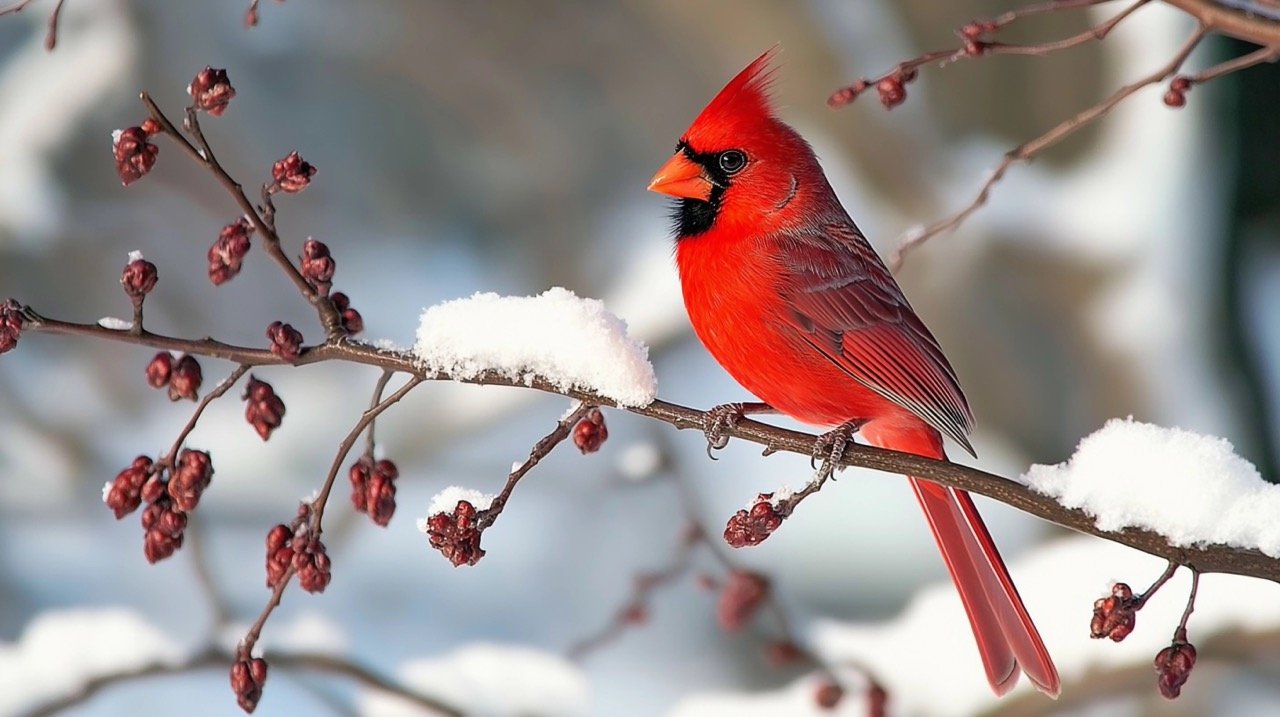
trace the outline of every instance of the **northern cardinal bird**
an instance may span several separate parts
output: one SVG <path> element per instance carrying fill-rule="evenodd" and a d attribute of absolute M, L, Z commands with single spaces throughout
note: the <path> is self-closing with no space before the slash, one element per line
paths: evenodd
<path fill-rule="evenodd" d="M 709 103 L 678 142 L 674 156 L 655 174 L 648 189 L 676 197 L 677 259 L 684 300 L 694 330 L 716 360 L 763 404 L 731 405 L 730 421 L 748 412 L 778 411 L 810 425 L 844 427 L 827 435 L 843 446 L 855 427 L 871 445 L 944 459 L 943 434 L 973 453 L 967 437 L 973 418 L 954 372 L 935 339 L 910 306 L 893 277 L 837 199 L 807 141 L 775 116 L 769 93 L 771 50 L 746 67 Z M 967 612 L 992 690 L 1007 693 L 1024 671 L 1038 689 L 1055 697 L 1061 689 L 1058 673 L 968 493 L 912 476 L 911 483 Z"/>

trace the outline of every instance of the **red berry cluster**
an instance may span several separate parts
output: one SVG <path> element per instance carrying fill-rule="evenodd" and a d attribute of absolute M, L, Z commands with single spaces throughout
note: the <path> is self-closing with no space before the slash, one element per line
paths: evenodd
<path fill-rule="evenodd" d="M 160 130 L 159 125 L 149 118 L 142 126 L 134 126 L 116 131 L 113 135 L 113 153 L 116 165 L 116 170 L 124 185 L 128 185 L 149 173 L 154 166 L 158 155 L 158 147 L 148 139 Z"/>
<path fill-rule="evenodd" d="M 486 553 L 480 546 L 481 531 L 477 524 L 478 513 L 473 505 L 468 501 L 460 500 L 452 513 L 437 513 L 426 519 L 424 529 L 428 536 L 432 547 L 437 549 L 456 566 L 476 564 Z"/>
<path fill-rule="evenodd" d="M 275 392 L 271 385 L 250 375 L 243 398 L 246 402 L 245 417 L 247 421 L 264 441 L 269 439 L 273 431 L 279 427 L 286 410 L 284 402 Z"/>
<path fill-rule="evenodd" d="M 1117 583 L 1113 586 L 1111 595 L 1099 599 L 1095 602 L 1090 627 L 1091 637 L 1095 639 L 1106 637 L 1116 642 L 1122 641 L 1133 631 L 1136 621 L 1136 611 L 1140 606 L 1135 600 L 1131 589 L 1126 583 Z"/>
<path fill-rule="evenodd" d="M 289 324 L 278 321 L 270 323 L 266 335 L 271 344 L 270 349 L 271 353 L 288 362 L 296 361 L 300 354 L 303 340 L 302 334 Z"/>
<path fill-rule="evenodd" d="M 1193 645 L 1185 641 L 1185 631 L 1179 630 L 1181 639 L 1175 638 L 1172 644 L 1159 652 L 1154 660 L 1154 666 L 1158 675 L 1157 684 L 1160 692 L 1166 699 L 1176 699 L 1180 694 L 1181 689 L 1188 679 L 1196 660 L 1196 651 Z"/>
<path fill-rule="evenodd" d="M 291 569 L 295 572 L 303 589 L 314 593 L 323 592 L 331 580 L 331 564 L 325 546 L 311 527 L 311 505 L 305 502 L 299 505 L 298 513 L 290 525 L 278 524 L 269 531 L 266 542 L 266 558 L 267 586 L 275 590 Z"/>
<path fill-rule="evenodd" d="M 322 296 L 328 294 L 336 268 L 336 264 L 327 245 L 309 237 L 303 246 L 303 251 L 299 261 L 299 270 L 302 275 Z"/>
<path fill-rule="evenodd" d="M 737 548 L 758 545 L 771 535 L 781 524 L 785 516 L 779 513 L 772 502 L 772 494 L 762 492 L 749 510 L 740 510 L 728 520 L 724 533 L 724 539 L 732 547 Z"/>
<path fill-rule="evenodd" d="M 195 509 L 203 492 L 210 484 L 213 473 L 210 455 L 206 452 L 197 450 L 184 449 L 180 454 L 167 485 L 167 491 L 177 509 L 189 513 Z"/>
<path fill-rule="evenodd" d="M 1190 78 L 1183 76 L 1177 76 L 1171 81 L 1170 86 L 1163 98 L 1164 103 L 1171 108 L 1180 108 L 1186 105 L 1186 93 L 1191 88 L 1192 84 Z"/>
<path fill-rule="evenodd" d="M 183 355 L 175 361 L 169 352 L 158 352 L 148 364 L 146 371 L 148 383 L 156 389 L 167 385 L 169 398 L 172 402 L 184 399 L 197 400 L 203 379 L 201 366 L 194 357 L 188 354 Z"/>
<path fill-rule="evenodd" d="M 597 408 L 593 407 L 586 415 L 574 428 L 572 436 L 574 444 L 584 455 L 598 451 L 608 437 L 608 432 L 602 412 Z"/>
<path fill-rule="evenodd" d="M 157 267 L 152 263 L 142 258 L 136 258 L 127 263 L 122 272 L 120 282 L 127 295 L 136 303 L 153 290 L 157 283 L 158 279 Z"/>
<path fill-rule="evenodd" d="M 368 514 L 377 525 L 384 527 L 388 525 L 396 509 L 395 497 L 396 493 L 395 481 L 399 474 L 398 469 L 394 462 L 384 459 L 375 461 L 369 456 L 364 456 L 352 465 L 349 471 L 349 477 L 352 488 L 351 500 L 356 511 Z"/>
<path fill-rule="evenodd" d="M 289 526 L 282 524 L 278 524 L 269 531 L 266 541 L 267 550 L 266 565 L 266 584 L 269 589 L 276 589 L 291 566 L 293 561 L 292 540 L 294 536 L 293 530 Z"/>
<path fill-rule="evenodd" d="M 287 193 L 296 193 L 302 191 L 310 184 L 312 176 L 316 173 L 317 169 L 301 157 L 297 151 L 292 151 L 284 158 L 274 163 L 272 169 L 273 184 L 269 187 L 268 191 L 273 193 L 279 191 Z"/>
<path fill-rule="evenodd" d="M 252 658 L 243 655 L 231 666 L 230 681 L 233 691 L 236 695 L 238 705 L 247 713 L 252 713 L 261 699 L 263 687 L 268 674 L 268 664 L 263 658 Z"/>
<path fill-rule="evenodd" d="M 186 89 L 193 99 L 192 106 L 196 109 L 205 111 L 214 116 L 220 116 L 225 111 L 236 92 L 230 83 L 225 69 L 217 69 L 207 66 L 200 71 Z"/>
<path fill-rule="evenodd" d="M 141 494 L 142 500 L 147 503 L 141 515 L 141 524 L 144 530 L 144 555 L 149 563 L 153 564 L 172 555 L 183 543 L 184 533 L 187 522 L 187 515 L 173 505 L 173 501 L 167 490 L 167 486 L 159 474 L 152 474 L 144 485 Z"/>
<path fill-rule="evenodd" d="M 19 338 L 24 324 L 22 305 L 15 299 L 11 298 L 0 304 L 0 353 L 4 353 L 16 347 Z"/>
<path fill-rule="evenodd" d="M 917 69 L 910 69 L 897 71 L 880 79 L 876 84 L 876 88 L 883 106 L 887 109 L 891 109 L 905 102 L 906 96 L 905 86 L 917 78 Z"/>
<path fill-rule="evenodd" d="M 349 334 L 354 335 L 363 332 L 363 319 L 359 312 L 351 307 L 349 299 L 345 293 L 335 291 L 330 298 L 335 310 L 339 313 L 343 329 Z"/>
<path fill-rule="evenodd" d="M 325 545 L 318 537 L 312 535 L 306 530 L 295 535 L 291 545 L 293 552 L 293 566 L 302 588 L 308 592 L 315 593 L 323 592 L 331 580 L 331 565 Z"/>
<path fill-rule="evenodd" d="M 163 463 L 154 463 L 149 457 L 139 456 L 127 467 L 120 472 L 104 491 L 104 502 L 118 520 L 147 503 L 140 518 L 144 531 L 144 554 L 149 562 L 154 563 L 168 557 L 182 546 L 188 513 L 195 509 L 203 492 L 211 482 L 213 471 L 209 454 L 202 451 L 184 449 L 171 468 Z"/>
<path fill-rule="evenodd" d="M 227 282 L 241 271 L 243 261 L 251 246 L 250 236 L 255 231 L 252 223 L 242 216 L 235 221 L 226 225 L 221 229 L 218 237 L 207 252 L 209 280 L 216 286 Z"/>

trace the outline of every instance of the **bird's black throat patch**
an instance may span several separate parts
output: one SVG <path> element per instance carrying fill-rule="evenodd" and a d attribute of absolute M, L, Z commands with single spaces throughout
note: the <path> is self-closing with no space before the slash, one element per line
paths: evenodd
<path fill-rule="evenodd" d="M 719 213 L 724 194 L 730 184 L 731 178 L 718 164 L 719 153 L 711 153 L 697 152 L 683 141 L 677 145 L 677 151 L 681 152 L 690 160 L 702 167 L 712 182 L 712 188 L 708 201 L 689 198 L 680 199 L 673 205 L 671 215 L 677 241 L 695 238 L 711 229 Z"/>

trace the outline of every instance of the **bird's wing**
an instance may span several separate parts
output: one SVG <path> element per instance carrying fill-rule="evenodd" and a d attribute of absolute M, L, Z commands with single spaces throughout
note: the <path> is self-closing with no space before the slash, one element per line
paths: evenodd
<path fill-rule="evenodd" d="M 787 278 L 782 291 L 791 311 L 787 319 L 802 337 L 856 380 L 881 396 L 905 408 L 974 453 L 967 436 L 974 419 L 954 373 L 937 342 L 912 309 L 891 274 L 853 224 L 835 224 L 822 227 L 821 231 L 780 237 Z"/>

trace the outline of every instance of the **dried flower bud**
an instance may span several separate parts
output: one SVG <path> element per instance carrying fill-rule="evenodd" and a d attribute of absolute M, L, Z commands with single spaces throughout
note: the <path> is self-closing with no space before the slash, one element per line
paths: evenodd
<path fill-rule="evenodd" d="M 336 292 L 331 295 L 330 299 L 335 309 L 341 317 L 343 329 L 349 334 L 357 334 L 363 331 L 363 321 L 360 313 L 351 307 L 349 299 L 345 293 Z"/>
<path fill-rule="evenodd" d="M 199 390 L 202 384 L 202 370 L 197 360 L 189 354 L 184 354 L 174 363 L 169 380 L 168 394 L 171 401 L 177 401 L 183 399 L 197 400 Z"/>
<path fill-rule="evenodd" d="M 1133 631 L 1136 621 L 1136 603 L 1131 589 L 1126 583 L 1117 583 L 1113 586 L 1111 595 L 1095 601 L 1090 627 L 1091 637 L 1095 639 L 1107 637 L 1116 642 L 1121 641 Z"/>
<path fill-rule="evenodd" d="M 268 664 L 261 658 L 249 658 L 243 656 L 232 665 L 230 673 L 230 682 L 238 704 L 247 713 L 253 713 L 261 697 L 268 671 Z"/>
<path fill-rule="evenodd" d="M 280 426 L 286 409 L 283 400 L 276 395 L 272 386 L 251 375 L 243 398 L 246 402 L 245 416 L 247 421 L 264 441 L 269 439 L 272 432 Z"/>
<path fill-rule="evenodd" d="M 598 451 L 608 437 L 608 432 L 602 412 L 597 408 L 592 408 L 586 415 L 574 428 L 572 436 L 574 444 L 584 455 Z"/>
<path fill-rule="evenodd" d="M 315 593 L 323 592 L 331 580 L 331 564 L 324 544 L 317 538 L 308 538 L 302 535 L 296 535 L 292 543 L 293 554 L 293 567 L 297 574 L 300 586 L 308 592 Z"/>
<path fill-rule="evenodd" d="M 432 547 L 437 548 L 454 566 L 475 565 L 486 553 L 480 546 L 481 531 L 477 528 L 477 512 L 471 502 L 460 500 L 452 513 L 438 513 L 430 516 L 424 524 Z"/>
<path fill-rule="evenodd" d="M 272 173 L 274 184 L 272 189 L 289 193 L 295 193 L 303 190 L 310 184 L 311 178 L 317 171 L 315 167 L 303 159 L 296 151 L 292 151 L 289 155 L 273 164 Z"/>
<path fill-rule="evenodd" d="M 1163 100 L 1168 107 L 1175 108 L 1180 108 L 1186 105 L 1186 101 L 1185 92 L 1170 88 L 1164 95 Z"/>
<path fill-rule="evenodd" d="M 323 294 L 327 294 L 336 269 L 336 263 L 332 258 L 328 246 L 321 242 L 310 238 L 304 243 L 303 251 L 300 261 L 300 273 Z"/>
<path fill-rule="evenodd" d="M 148 294 L 154 289 L 158 278 L 156 266 L 151 262 L 139 257 L 130 261 L 123 269 L 120 282 L 128 296 L 136 301 Z"/>
<path fill-rule="evenodd" d="M 267 537 L 266 568 L 267 577 L 266 584 L 268 588 L 275 589 L 283 578 L 292 563 L 294 555 L 291 545 L 294 535 L 293 531 L 287 526 L 283 524 L 278 524 L 270 530 Z"/>
<path fill-rule="evenodd" d="M 126 186 L 146 175 L 154 166 L 158 153 L 158 147 L 148 141 L 148 133 L 141 127 L 135 126 L 113 132 L 113 153 L 116 164 L 116 171 L 122 182 Z"/>
<path fill-rule="evenodd" d="M 173 368 L 173 357 L 168 351 L 160 351 L 147 364 L 145 372 L 148 385 L 157 389 L 164 387 L 169 383 Z"/>
<path fill-rule="evenodd" d="M 214 285 L 221 285 L 235 276 L 240 272 L 244 259 L 251 247 L 250 237 L 255 230 L 252 224 L 242 216 L 235 221 L 224 226 L 220 231 L 219 236 L 211 246 L 207 253 L 209 278 Z"/>
<path fill-rule="evenodd" d="M 866 691 L 866 701 L 868 717 L 884 717 L 887 713 L 888 693 L 878 682 L 872 681 Z"/>
<path fill-rule="evenodd" d="M 783 519 L 771 502 L 772 494 L 759 494 L 756 503 L 748 510 L 740 510 L 728 521 L 723 537 L 731 547 L 737 548 L 757 545 L 762 542 L 779 527 Z"/>
<path fill-rule="evenodd" d="M 206 452 L 197 450 L 184 449 L 180 454 L 177 463 L 168 483 L 168 493 L 177 508 L 184 512 L 190 512 L 195 509 L 203 492 L 210 484 L 213 473 L 210 455 Z"/>
<path fill-rule="evenodd" d="M 1191 87 L 1192 83 L 1189 77 L 1183 76 L 1177 76 L 1170 82 L 1170 89 L 1179 92 L 1187 92 Z"/>
<path fill-rule="evenodd" d="M 395 501 L 396 489 L 394 482 L 399 475 L 397 466 L 390 460 L 383 459 L 376 462 L 370 475 L 366 490 L 366 500 L 365 511 L 376 524 L 383 527 L 387 526 L 395 511 L 396 505 Z"/>
<path fill-rule="evenodd" d="M 19 338 L 24 324 L 22 305 L 15 299 L 11 298 L 0 304 L 0 353 L 4 353 L 16 347 Z"/>
<path fill-rule="evenodd" d="M 833 681 L 827 680 L 819 684 L 815 691 L 814 696 L 815 701 L 820 708 L 828 710 L 834 709 L 844 697 L 844 691 L 842 687 Z"/>
<path fill-rule="evenodd" d="M 168 495 L 162 492 L 154 501 L 150 501 L 142 513 L 141 521 L 144 532 L 144 554 L 149 563 L 153 564 L 172 555 L 182 545 L 187 519 L 186 514 L 176 509 Z M 154 477 L 144 487 L 143 498 L 153 491 L 146 490 L 153 484 L 164 486 Z"/>
<path fill-rule="evenodd" d="M 1171 645 L 1158 653 L 1154 661 L 1154 665 L 1158 675 L 1157 685 L 1162 695 L 1168 699 L 1176 699 L 1180 694 L 1181 689 L 1188 679 L 1191 671 L 1196 661 L 1196 651 L 1193 645 L 1175 640 Z"/>
<path fill-rule="evenodd" d="M 368 482 L 373 469 L 372 459 L 367 456 L 362 456 L 349 469 L 349 478 L 352 488 L 351 498 L 354 509 L 358 512 L 366 512 L 368 501 Z"/>
<path fill-rule="evenodd" d="M 905 101 L 906 95 L 903 79 L 893 76 L 882 78 L 876 85 L 876 88 L 882 103 L 886 109 L 891 109 L 901 104 Z"/>
<path fill-rule="evenodd" d="M 149 137 L 158 134 L 163 131 L 162 125 L 153 117 L 149 117 L 139 126 L 143 133 Z"/>
<path fill-rule="evenodd" d="M 992 43 L 979 39 L 965 37 L 962 42 L 964 54 L 969 57 L 979 57 L 985 54 L 989 49 Z"/>
<path fill-rule="evenodd" d="M 104 502 L 114 513 L 116 518 L 120 519 L 140 506 L 142 499 L 142 489 L 151 473 L 152 461 L 148 456 L 138 456 L 130 465 L 119 473 L 104 494 Z"/>
<path fill-rule="evenodd" d="M 271 344 L 270 349 L 273 354 L 288 362 L 294 362 L 300 354 L 303 339 L 302 334 L 295 329 L 289 324 L 278 321 L 270 323 L 266 335 Z"/>
<path fill-rule="evenodd" d="M 236 91 L 230 84 L 226 69 L 216 69 L 206 65 L 195 77 L 187 89 L 188 94 L 192 96 L 193 102 L 192 106 L 199 110 L 203 110 L 216 117 L 222 115 Z"/>
<path fill-rule="evenodd" d="M 767 599 L 769 592 L 769 582 L 767 578 L 757 573 L 743 570 L 734 570 L 730 574 L 721 592 L 717 608 L 717 617 L 722 628 L 730 632 L 738 631 L 747 625 Z"/>

